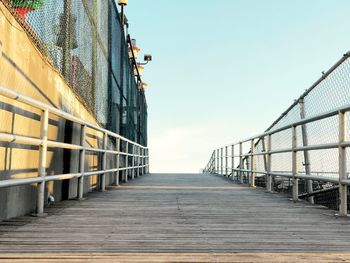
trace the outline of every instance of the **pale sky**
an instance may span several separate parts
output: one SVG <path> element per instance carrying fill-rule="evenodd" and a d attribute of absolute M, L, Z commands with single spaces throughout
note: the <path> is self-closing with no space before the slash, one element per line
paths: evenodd
<path fill-rule="evenodd" d="M 306 89 L 321 76 L 321 72 L 328 69 L 350 49 L 350 0 L 151 0 L 129 0 L 126 12 L 130 26 L 129 32 L 142 49 L 142 53 L 152 53 L 154 61 L 145 68 L 143 80 L 150 85 L 146 93 L 148 99 L 150 163 L 151 172 L 197 172 L 206 165 L 213 149 L 262 132 Z"/>

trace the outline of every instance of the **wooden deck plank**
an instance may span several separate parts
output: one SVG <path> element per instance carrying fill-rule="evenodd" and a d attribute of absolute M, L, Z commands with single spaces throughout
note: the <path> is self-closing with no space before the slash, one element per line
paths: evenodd
<path fill-rule="evenodd" d="M 214 176 L 194 174 L 153 174 L 139 178 L 120 187 L 109 187 L 105 193 L 89 193 L 85 201 L 66 201 L 47 208 L 48 216 L 44 218 L 22 217 L 0 223 L 0 263 L 10 256 L 14 263 L 17 256 L 28 257 L 26 262 L 55 262 L 60 255 L 67 257 L 73 253 L 78 258 L 71 258 L 69 262 L 81 260 L 95 253 L 96 258 L 103 257 L 105 253 L 112 253 L 110 259 L 121 260 L 129 256 L 130 262 L 143 259 L 142 255 L 133 257 L 128 253 L 149 253 L 150 258 L 168 261 L 172 256 L 177 255 L 180 262 L 185 262 L 186 257 L 190 260 L 194 257 L 199 261 L 212 260 L 214 255 L 221 255 L 220 262 L 230 258 L 230 262 L 243 262 L 243 258 L 250 259 L 254 262 L 273 262 L 274 255 L 286 260 L 296 256 L 303 262 L 303 254 L 313 259 L 322 254 L 323 262 L 334 262 L 339 259 L 350 260 L 348 254 L 342 254 L 350 251 L 350 220 L 346 218 L 336 218 L 334 212 L 323 207 L 311 205 L 307 203 L 293 203 L 285 195 L 268 193 L 261 189 L 254 189 L 234 184 L 225 178 Z M 40 257 L 42 252 L 50 258 Z M 274 254 L 263 254 L 267 252 L 274 252 Z M 284 254 L 290 252 L 294 254 Z"/>

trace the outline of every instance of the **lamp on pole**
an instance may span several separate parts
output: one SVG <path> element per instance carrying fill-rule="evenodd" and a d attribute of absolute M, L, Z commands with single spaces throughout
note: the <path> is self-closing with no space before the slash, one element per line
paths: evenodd
<path fill-rule="evenodd" d="M 118 5 L 121 6 L 121 19 L 120 17 L 121 21 L 121 25 L 124 26 L 124 19 L 125 21 L 124 16 L 124 7 L 128 4 L 128 0 L 118 0 Z"/>

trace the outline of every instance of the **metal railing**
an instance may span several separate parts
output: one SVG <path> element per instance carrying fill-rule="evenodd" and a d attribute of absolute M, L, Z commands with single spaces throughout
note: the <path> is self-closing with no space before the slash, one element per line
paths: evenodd
<path fill-rule="evenodd" d="M 210 159 L 204 170 L 207 173 L 215 173 L 234 177 L 235 175 L 242 182 L 244 176 L 247 176 L 249 185 L 255 187 L 255 178 L 257 174 L 266 175 L 266 189 L 271 192 L 272 190 L 272 178 L 278 176 L 292 179 L 293 200 L 298 202 L 299 186 L 298 180 L 301 179 L 334 183 L 339 185 L 339 215 L 347 215 L 347 187 L 350 183 L 347 170 L 347 154 L 346 149 L 350 147 L 350 142 L 347 138 L 348 131 L 347 124 L 349 120 L 348 113 L 350 110 L 350 104 L 349 104 L 324 113 L 315 115 L 265 132 L 256 136 L 251 137 L 230 145 L 224 146 L 218 149 L 214 150 Z M 300 152 L 304 153 L 310 151 L 327 150 L 329 149 L 338 149 L 338 172 L 337 176 L 322 176 L 310 172 L 310 174 L 300 173 L 297 168 L 297 153 Z M 326 119 L 334 116 L 338 116 L 338 141 L 335 143 L 324 143 L 299 146 L 297 138 L 304 125 Z M 272 169 L 272 156 L 289 152 L 293 156 L 289 159 L 292 168 L 290 172 L 274 172 Z M 271 147 L 271 136 L 280 132 L 288 130 L 291 132 L 290 139 L 291 147 L 274 150 Z M 256 170 L 256 158 L 262 155 L 264 164 L 264 169 L 260 170 Z M 250 149 L 248 153 L 243 153 L 243 143 L 250 143 Z M 258 141 L 262 143 L 262 151 L 256 151 L 256 145 Z M 239 148 L 239 153 L 235 153 L 235 148 Z M 235 163 L 235 158 L 239 159 L 239 163 Z M 245 170 L 244 160 L 247 164 Z M 231 165 L 229 165 L 229 159 L 231 159 Z M 232 152 L 229 154 L 229 147 Z"/>
<path fill-rule="evenodd" d="M 102 128 L 86 121 L 73 115 L 13 91 L 4 87 L 0 86 L 0 95 L 14 100 L 41 110 L 41 116 L 40 120 L 41 126 L 40 138 L 36 138 L 0 132 L 0 142 L 4 142 L 38 146 L 39 152 L 38 177 L 17 179 L 0 180 L 0 188 L 17 186 L 22 185 L 38 184 L 36 213 L 40 215 L 44 213 L 45 185 L 46 182 L 77 178 L 78 182 L 77 190 L 79 199 L 83 199 L 83 193 L 84 177 L 96 175 L 100 176 L 100 190 L 104 192 L 106 184 L 105 176 L 109 173 L 116 173 L 116 184 L 119 185 L 119 171 L 125 171 L 125 182 L 130 175 L 132 179 L 143 174 L 149 173 L 149 149 L 108 130 Z M 79 150 L 79 173 L 61 174 L 47 176 L 46 173 L 48 147 L 62 149 Z M 48 139 L 49 113 L 82 126 L 81 132 L 80 144 L 64 143 Z M 85 172 L 85 156 L 86 152 L 101 153 L 102 155 L 101 170 Z M 103 134 L 103 148 L 93 147 L 87 147 L 85 143 L 86 139 L 86 129 L 88 128 Z M 116 168 L 111 169 L 107 169 L 107 154 L 117 155 Z M 116 150 L 111 150 L 107 149 L 107 142 L 109 137 L 116 139 Z M 125 168 L 120 164 L 121 156 L 125 156 Z M 122 142 L 126 144 L 126 150 L 122 152 L 121 145 Z M 131 166 L 129 166 L 129 157 L 131 160 Z"/>

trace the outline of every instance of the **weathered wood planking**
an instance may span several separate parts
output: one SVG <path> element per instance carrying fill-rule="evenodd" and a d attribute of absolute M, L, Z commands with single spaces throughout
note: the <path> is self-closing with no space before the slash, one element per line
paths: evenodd
<path fill-rule="evenodd" d="M 77 259 L 87 257 L 93 253 L 123 253 L 110 255 L 117 260 L 132 254 L 124 253 L 151 253 L 149 258 L 163 258 L 178 254 L 179 260 L 187 255 L 189 260 L 200 255 L 198 261 L 212 260 L 212 255 L 222 255 L 222 262 L 231 255 L 221 253 L 240 253 L 241 260 L 235 262 L 244 262 L 242 257 L 249 257 L 247 253 L 260 253 L 255 255 L 257 262 L 265 262 L 263 258 L 259 261 L 259 255 L 272 252 L 290 259 L 291 255 L 282 253 L 299 253 L 300 261 L 304 252 L 312 258 L 319 256 L 325 260 L 320 262 L 334 262 L 327 255 L 340 260 L 335 254 L 325 254 L 320 252 L 350 252 L 350 220 L 346 218 L 336 218 L 333 211 L 306 203 L 293 203 L 284 195 L 267 193 L 260 189 L 254 189 L 234 184 L 225 178 L 214 176 L 195 174 L 152 174 L 140 178 L 120 187 L 111 187 L 104 193 L 88 193 L 86 201 L 64 201 L 46 209 L 49 215 L 44 218 L 23 217 L 0 223 L 0 253 L 21 253 L 76 253 Z M 40 254 L 52 256 L 47 262 L 55 262 L 53 254 Z M 349 254 L 343 254 L 343 260 L 349 260 Z M 272 261 L 273 257 L 265 256 Z M 101 257 L 105 254 L 95 254 Z"/>

